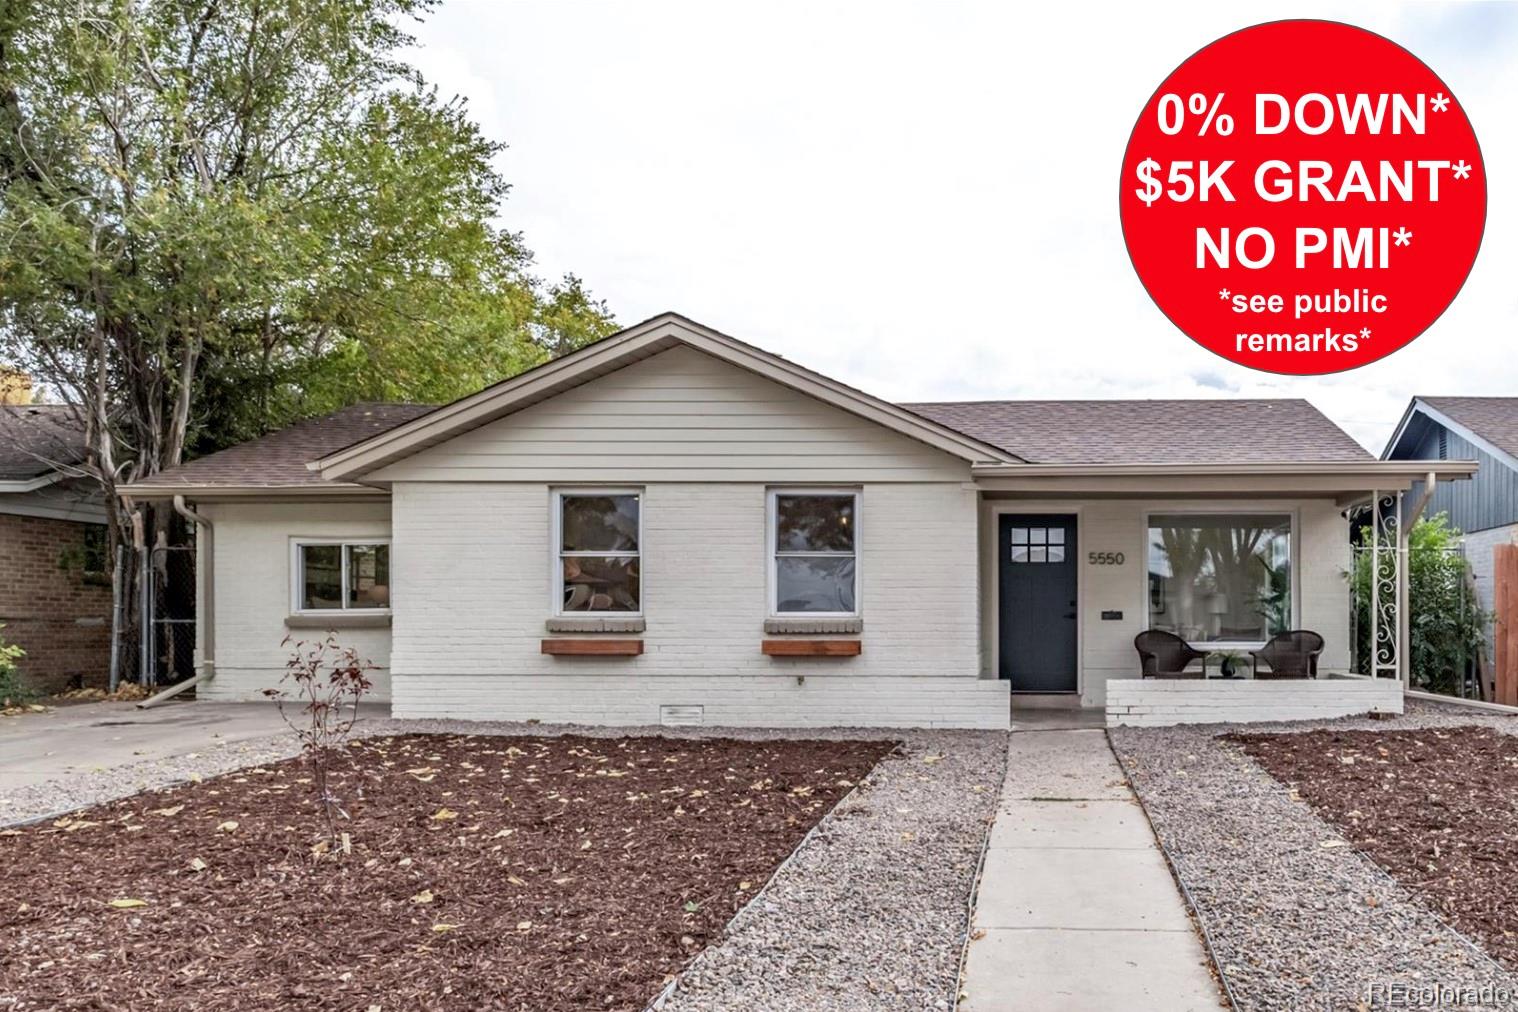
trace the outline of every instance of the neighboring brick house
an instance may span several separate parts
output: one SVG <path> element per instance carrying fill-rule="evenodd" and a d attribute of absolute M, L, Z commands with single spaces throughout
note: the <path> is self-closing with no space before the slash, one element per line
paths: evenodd
<path fill-rule="evenodd" d="M 70 477 L 70 467 L 83 457 L 80 430 L 66 406 L 0 405 L 0 627 L 0 637 L 27 650 L 18 667 L 26 682 L 41 691 L 54 692 L 80 685 L 104 684 L 108 674 L 111 598 L 105 555 L 106 516 L 99 492 L 89 482 Z"/>

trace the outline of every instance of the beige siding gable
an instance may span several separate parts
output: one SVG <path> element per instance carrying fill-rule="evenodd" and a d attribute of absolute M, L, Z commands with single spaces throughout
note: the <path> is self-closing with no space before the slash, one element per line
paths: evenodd
<path fill-rule="evenodd" d="M 371 481 L 756 481 L 774 482 L 961 481 L 969 479 L 968 462 L 696 350 L 682 347 L 660 353 L 367 474 Z"/>

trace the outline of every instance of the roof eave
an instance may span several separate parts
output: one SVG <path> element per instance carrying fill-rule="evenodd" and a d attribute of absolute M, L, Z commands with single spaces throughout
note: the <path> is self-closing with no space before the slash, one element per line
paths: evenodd
<path fill-rule="evenodd" d="M 183 496 L 203 501 L 215 499 L 232 500 L 337 498 L 342 499 L 380 499 L 389 497 L 389 490 L 371 486 L 344 482 L 329 482 L 294 484 L 224 484 L 154 483 L 145 481 L 118 487 L 117 494 L 123 498 L 150 500 Z"/>
<path fill-rule="evenodd" d="M 1518 457 L 1492 442 L 1472 428 L 1431 404 L 1423 396 L 1415 396 L 1410 403 L 1402 419 L 1383 453 L 1383 459 L 1395 450 L 1414 416 L 1421 413 L 1429 420 L 1446 428 L 1514 470 L 1518 472 Z"/>
<path fill-rule="evenodd" d="M 1013 475 L 1024 477 L 1054 477 L 1120 475 L 1298 475 L 1411 476 L 1419 479 L 1432 470 L 1442 478 L 1456 480 L 1468 478 L 1475 473 L 1479 465 L 1476 461 L 1439 460 L 1403 460 L 1389 461 L 1368 458 L 1354 461 L 1323 461 L 1147 463 L 1143 462 L 1046 464 L 977 464 L 972 466 L 972 474 L 978 477 Z"/>
<path fill-rule="evenodd" d="M 28 478 L 0 480 L 0 494 L 22 494 L 38 490 L 64 480 L 67 476 L 64 472 L 56 470 Z"/>

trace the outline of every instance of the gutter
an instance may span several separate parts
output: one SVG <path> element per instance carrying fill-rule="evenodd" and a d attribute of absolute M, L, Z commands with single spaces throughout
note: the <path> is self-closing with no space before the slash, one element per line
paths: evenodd
<path fill-rule="evenodd" d="M 191 687 L 215 678 L 215 662 L 214 526 L 211 521 L 188 506 L 183 495 L 175 495 L 172 499 L 174 510 L 197 527 L 198 615 L 197 629 L 200 635 L 201 658 L 198 672 L 191 678 L 176 684 L 137 704 L 138 708 L 147 709 L 159 704 Z"/>
<path fill-rule="evenodd" d="M 266 500 L 278 498 L 327 498 L 336 499 L 359 498 L 388 498 L 388 489 L 350 483 L 334 482 L 297 485 L 223 485 L 155 484 L 144 481 L 121 487 L 118 491 L 122 497 L 134 496 L 141 499 L 180 499 L 189 494 L 201 499 L 243 499 Z"/>
<path fill-rule="evenodd" d="M 55 471 L 48 474 L 28 479 L 0 480 L 0 494 L 22 494 L 38 490 L 64 480 L 65 476 L 62 472 Z"/>
<path fill-rule="evenodd" d="M 1370 459 L 1350 461 L 1305 461 L 1194 463 L 1154 463 L 1150 462 L 1089 464 L 974 464 L 971 472 L 976 478 L 991 477 L 1027 478 L 1050 477 L 1167 476 L 1223 476 L 1270 475 L 1384 477 L 1395 476 L 1421 479 L 1435 465 L 1446 479 L 1466 478 L 1474 474 L 1479 466 L 1477 461 L 1386 461 Z"/>

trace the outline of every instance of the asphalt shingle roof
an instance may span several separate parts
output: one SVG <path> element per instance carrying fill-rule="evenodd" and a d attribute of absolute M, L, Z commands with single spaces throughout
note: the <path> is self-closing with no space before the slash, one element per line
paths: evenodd
<path fill-rule="evenodd" d="M 0 406 L 0 480 L 24 481 L 46 475 L 61 467 L 77 463 L 85 458 L 84 433 L 69 408 L 59 405 Z"/>
<path fill-rule="evenodd" d="M 182 484 L 190 486 L 238 485 L 281 487 L 319 485 L 324 483 L 318 474 L 307 469 L 305 463 L 378 434 L 433 410 L 433 405 L 360 403 L 325 416 L 302 421 L 267 435 L 202 457 L 149 478 L 152 484 Z"/>
<path fill-rule="evenodd" d="M 1437 396 L 1417 398 L 1421 401 L 1511 455 L 1518 456 L 1518 398 L 1510 397 Z"/>
<path fill-rule="evenodd" d="M 1088 464 L 1121 463 L 1204 463 L 1368 460 L 1372 455 L 1307 401 L 1298 399 L 1220 399 L 1216 400 L 1047 400 L 910 403 L 900 406 L 1007 451 L 1031 463 Z"/>
<path fill-rule="evenodd" d="M 903 404 L 904 408 L 1035 463 L 1199 463 L 1367 460 L 1372 455 L 1304 400 L 1204 400 L 1110 401 L 994 401 Z M 309 486 L 323 483 L 305 464 L 428 413 L 432 406 L 366 403 L 302 422 L 264 437 L 205 456 L 151 478 L 153 484 L 268 486 Z"/>

